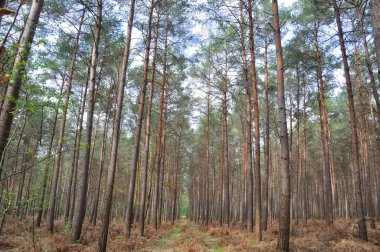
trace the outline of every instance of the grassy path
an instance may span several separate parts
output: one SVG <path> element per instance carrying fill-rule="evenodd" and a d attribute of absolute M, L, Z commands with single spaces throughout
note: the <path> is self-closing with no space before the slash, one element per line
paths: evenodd
<path fill-rule="evenodd" d="M 219 246 L 220 239 L 211 236 L 207 233 L 199 229 L 199 226 L 192 223 L 186 222 L 182 222 L 174 226 L 169 234 L 158 241 L 155 248 L 152 250 L 157 252 L 162 251 L 170 252 L 173 251 L 210 251 L 221 252 L 225 251 L 224 248 Z"/>

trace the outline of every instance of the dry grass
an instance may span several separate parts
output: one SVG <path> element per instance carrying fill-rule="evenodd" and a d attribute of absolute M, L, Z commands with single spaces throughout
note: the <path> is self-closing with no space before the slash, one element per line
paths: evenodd
<path fill-rule="evenodd" d="M 45 225 L 39 228 L 35 228 L 33 243 L 33 234 L 30 220 L 22 222 L 8 220 L 0 238 L 0 251 L 4 250 L 9 251 L 37 251 L 78 252 L 91 252 L 96 251 L 99 234 L 100 222 L 96 228 L 90 225 L 86 220 L 82 232 L 81 240 L 75 243 L 71 242 L 71 237 L 69 233 L 65 233 L 63 220 L 59 220 L 55 222 L 55 233 L 52 235 L 47 233 Z M 149 224 L 146 228 L 146 237 L 137 237 L 137 230 L 133 231 L 131 239 L 125 239 L 124 232 L 123 220 L 112 222 L 109 230 L 107 248 L 108 251 L 151 251 L 159 239 L 167 234 L 170 230 L 171 226 L 166 224 L 161 225 L 161 228 L 156 232 Z"/>
<path fill-rule="evenodd" d="M 310 219 L 307 224 L 303 223 L 296 224 L 292 221 L 290 233 L 291 231 L 290 247 L 291 251 L 350 251 L 354 252 L 359 251 L 380 251 L 380 230 L 368 228 L 369 242 L 364 242 L 358 239 L 356 225 L 353 220 L 348 220 L 342 219 L 336 220 L 332 226 L 327 226 L 324 220 Z M 276 251 L 276 247 L 278 230 L 278 223 L 272 223 L 274 224 L 263 233 L 263 238 L 261 242 L 255 239 L 255 235 L 246 231 L 242 226 L 221 227 L 213 226 L 204 229 L 209 235 L 221 238 L 220 245 L 224 247 L 226 251 Z M 377 223 L 378 228 L 380 225 Z"/>
<path fill-rule="evenodd" d="M 212 224 L 205 228 L 186 221 L 176 226 L 178 232 L 173 235 L 173 226 L 164 223 L 157 232 L 150 226 L 146 226 L 146 237 L 139 237 L 135 228 L 130 239 L 125 239 L 123 220 L 111 223 L 108 239 L 108 251 L 190 251 L 199 252 L 217 248 L 221 251 L 276 251 L 278 224 L 275 223 L 263 233 L 263 240 L 259 242 L 252 233 L 247 232 L 242 224 L 220 227 Z M 377 229 L 368 229 L 369 242 L 363 242 L 357 238 L 357 227 L 353 220 L 340 219 L 335 221 L 333 226 L 329 226 L 322 220 L 310 219 L 307 224 L 300 222 L 299 224 L 291 223 L 291 238 L 290 243 L 291 251 L 348 251 L 357 252 L 366 251 L 380 251 L 380 223 L 377 222 Z M 99 232 L 99 228 L 94 228 L 86 222 L 83 228 L 81 241 L 74 243 L 70 242 L 70 234 L 65 233 L 64 222 L 60 220 L 56 222 L 56 231 L 52 236 L 46 232 L 46 227 L 35 228 L 34 243 L 31 220 L 21 222 L 14 220 L 8 220 L 3 234 L 0 238 L 0 250 L 13 251 L 32 251 L 91 252 L 96 250 Z M 157 241 L 170 238 L 170 242 L 159 247 Z"/>

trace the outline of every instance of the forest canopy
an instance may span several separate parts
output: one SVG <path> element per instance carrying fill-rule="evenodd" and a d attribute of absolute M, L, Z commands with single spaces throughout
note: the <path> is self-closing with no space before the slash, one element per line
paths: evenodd
<path fill-rule="evenodd" d="M 0 248 L 21 251 L 135 251 L 271 251 L 275 250 L 364 251 L 380 251 L 380 97 L 380 0 L 132 0 L 128 1 L 110 0 L 0 0 Z"/>

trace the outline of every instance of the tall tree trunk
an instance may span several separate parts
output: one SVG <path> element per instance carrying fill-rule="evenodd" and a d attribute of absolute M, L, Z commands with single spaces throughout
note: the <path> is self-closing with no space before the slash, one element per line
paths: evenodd
<path fill-rule="evenodd" d="M 167 130 L 167 126 L 168 106 L 168 97 L 169 93 L 168 84 L 168 80 L 169 79 L 165 78 L 166 82 L 165 97 L 165 104 L 163 114 L 163 123 L 162 128 L 163 126 L 162 135 L 162 150 L 161 155 L 162 167 L 161 176 L 158 183 L 160 185 L 159 196 L 159 200 L 158 219 L 159 223 L 161 223 L 164 204 L 164 180 L 166 167 L 168 167 L 168 161 L 166 158 L 167 138 L 166 134 Z M 167 221 L 167 218 L 164 219 Z"/>
<path fill-rule="evenodd" d="M 21 174 L 21 180 L 18 181 L 18 187 L 16 199 L 15 210 L 15 217 L 19 217 L 20 215 L 20 211 L 22 204 L 22 197 L 24 190 L 25 179 L 27 170 L 30 160 L 29 150 L 30 146 L 31 139 L 30 135 L 29 135 L 22 137 L 24 138 L 23 143 L 25 150 L 24 149 L 24 154 L 22 156 L 22 162 L 19 171 Z"/>
<path fill-rule="evenodd" d="M 222 113 L 220 120 L 221 125 L 220 144 L 220 150 L 219 165 L 220 169 L 219 174 L 219 204 L 218 208 L 219 226 L 222 227 L 223 225 L 223 182 L 225 166 L 224 161 L 223 155 L 224 151 L 224 128 L 223 119 L 223 115 Z"/>
<path fill-rule="evenodd" d="M 304 85 L 303 96 L 303 148 L 303 157 L 302 178 L 302 191 L 303 197 L 302 195 L 303 207 L 303 216 L 305 220 L 305 221 L 307 225 L 308 215 L 308 205 L 307 184 L 307 169 L 306 171 L 307 163 L 307 134 L 307 125 L 306 98 L 307 94 L 306 89 L 306 85 Z"/>
<path fill-rule="evenodd" d="M 370 78 L 370 82 L 374 99 L 376 103 L 378 120 L 380 120 L 380 100 L 376 84 L 375 77 L 372 66 L 372 62 L 370 56 L 368 47 L 366 31 L 365 30 L 363 20 L 363 14 L 360 8 L 360 4 L 355 6 L 356 10 L 356 15 L 358 19 L 358 23 L 363 42 L 365 57 L 365 61 L 368 72 Z M 372 22 L 374 30 L 374 37 L 376 52 L 378 63 L 378 67 L 380 67 L 380 13 L 379 15 L 380 9 L 380 0 L 371 0 L 372 13 Z M 380 74 L 379 76 L 379 83 L 380 81 Z"/>
<path fill-rule="evenodd" d="M 77 177 L 79 160 L 79 156 L 82 136 L 83 128 L 83 120 L 85 108 L 87 97 L 88 81 L 83 84 L 80 104 L 80 110 L 79 108 L 76 125 L 75 141 L 73 155 L 72 159 L 70 176 L 68 185 L 67 196 L 65 211 L 65 221 L 72 221 L 74 213 L 76 193 Z M 88 70 L 89 73 L 89 67 Z"/>
<path fill-rule="evenodd" d="M 338 32 L 340 47 L 342 55 L 345 75 L 347 93 L 350 115 L 351 141 L 351 148 L 352 162 L 353 172 L 355 180 L 355 190 L 357 213 L 358 222 L 359 230 L 359 238 L 363 240 L 368 240 L 367 234 L 367 230 L 364 215 L 361 179 L 359 163 L 359 152 L 357 130 L 354 101 L 351 79 L 348 60 L 347 56 L 341 19 L 340 14 L 340 10 L 337 4 L 336 0 L 332 0 L 332 3 L 334 10 Z"/>
<path fill-rule="evenodd" d="M 94 111 L 95 104 L 96 84 L 96 68 L 98 60 L 98 52 L 99 48 L 100 36 L 102 25 L 102 20 L 103 0 L 97 0 L 97 9 L 94 39 L 91 56 L 90 70 L 88 84 L 88 98 L 87 109 L 86 132 L 85 145 L 83 159 L 83 164 L 82 169 L 79 170 L 78 187 L 78 194 L 75 200 L 76 201 L 77 211 L 75 211 L 73 219 L 73 225 L 72 240 L 75 241 L 79 240 L 81 233 L 83 223 L 85 216 L 87 202 L 88 178 L 89 169 L 90 163 L 90 148 L 92 140 L 92 134 Z"/>
<path fill-rule="evenodd" d="M 341 161 L 341 162 L 342 182 L 344 186 L 345 196 L 345 214 L 346 219 L 350 218 L 351 216 L 350 208 L 351 210 L 350 203 L 350 191 L 348 173 L 348 169 L 346 163 L 346 159 L 344 151 L 343 151 L 341 155 L 342 156 Z"/>
<path fill-rule="evenodd" d="M 269 81 L 268 58 L 268 46 L 269 48 L 268 39 L 268 35 L 265 30 L 264 61 L 264 72 L 265 94 L 265 133 L 264 148 L 265 168 L 263 182 L 263 198 L 262 227 L 263 231 L 267 229 L 268 217 L 268 209 L 269 205 L 268 202 L 269 181 L 270 159 L 270 125 L 269 112 L 270 114 L 269 107 Z"/>
<path fill-rule="evenodd" d="M 165 86 L 167 82 L 167 68 L 168 46 L 168 28 L 166 28 L 165 33 L 164 57 L 163 68 L 163 74 L 161 87 L 160 104 L 158 131 L 158 134 L 156 148 L 156 158 L 155 162 L 156 180 L 153 202 L 152 206 L 153 208 L 152 219 L 155 230 L 158 228 L 158 219 L 159 193 L 159 189 L 160 173 L 161 175 L 160 169 L 162 156 L 161 149 L 162 149 L 163 131 L 164 111 L 166 94 L 165 96 Z"/>
<path fill-rule="evenodd" d="M 296 186 L 297 186 L 296 191 L 296 201 L 295 203 L 296 207 L 295 212 L 296 210 L 295 216 L 296 214 L 296 222 L 298 225 L 299 216 L 300 218 L 301 204 L 300 194 L 301 188 L 301 157 L 300 146 L 301 142 L 300 127 L 300 95 L 301 97 L 300 90 L 301 89 L 300 84 L 299 67 L 297 64 L 296 69 L 296 79 L 297 85 L 296 90 L 297 88 L 296 95 L 296 135 L 297 133 L 296 140 L 296 177 L 297 181 Z"/>
<path fill-rule="evenodd" d="M 228 103 L 227 99 L 228 89 L 228 79 L 227 50 L 225 53 L 225 61 L 223 81 L 223 106 L 222 111 L 223 115 L 222 119 L 223 129 L 223 162 L 224 166 L 223 173 L 223 203 L 224 203 L 222 212 L 224 221 L 229 227 L 230 221 L 230 191 L 229 187 L 230 177 L 229 166 L 228 143 L 228 126 L 227 122 L 228 110 Z"/>
<path fill-rule="evenodd" d="M 209 169 L 210 169 L 209 165 L 210 161 L 209 147 L 210 123 L 210 94 L 211 90 L 210 83 L 211 81 L 210 76 L 210 72 L 208 77 L 207 104 L 207 108 L 205 137 L 205 169 L 204 167 L 205 176 L 205 220 L 204 224 L 207 226 L 209 224 L 210 204 L 210 199 L 209 195 L 210 191 L 210 173 Z"/>
<path fill-rule="evenodd" d="M 247 195 L 248 199 L 246 203 L 247 205 L 247 227 L 248 231 L 253 232 L 253 172 L 252 149 L 252 103 L 251 88 L 249 84 L 248 67 L 246 58 L 245 47 L 245 43 L 244 22 L 245 24 L 244 17 L 243 8 L 244 2 L 241 0 L 240 7 L 240 23 L 239 21 L 240 33 L 241 52 L 242 57 L 244 78 L 245 83 L 246 105 L 246 133 L 245 140 L 246 138 L 246 151 L 248 170 L 248 189 L 247 187 L 248 195 Z"/>
<path fill-rule="evenodd" d="M 173 226 L 175 219 L 176 215 L 176 211 L 178 190 L 178 174 L 180 171 L 179 160 L 180 162 L 180 152 L 182 136 L 183 126 L 182 124 L 180 127 L 178 142 L 176 157 L 175 166 L 174 185 L 173 197 L 172 210 L 172 216 L 171 223 Z"/>
<path fill-rule="evenodd" d="M 54 228 L 54 210 L 56 206 L 56 197 L 58 181 L 62 163 L 61 161 L 62 157 L 63 141 L 65 132 L 65 128 L 69 101 L 71 93 L 73 78 L 75 67 L 76 58 L 79 46 L 79 41 L 82 27 L 84 20 L 85 11 L 83 11 L 80 21 L 74 44 L 74 48 L 72 54 L 71 61 L 69 69 L 69 75 L 64 102 L 61 122 L 60 129 L 58 137 L 57 152 L 55 159 L 55 163 L 53 173 L 52 183 L 52 187 L 50 193 L 50 202 L 48 220 L 48 231 L 52 233 Z"/>
<path fill-rule="evenodd" d="M 15 58 L 11 75 L 15 77 L 10 80 L 9 85 L 7 89 L 6 97 L 10 97 L 4 101 L 1 108 L 0 115 L 0 160 L 3 156 L 3 154 L 7 145 L 13 119 L 14 115 L 14 111 L 16 106 L 16 101 L 18 100 L 20 91 L 26 72 L 26 67 L 28 59 L 30 52 L 31 45 L 32 45 L 35 33 L 42 9 L 44 0 L 33 0 L 25 26 L 23 31 Z"/>
<path fill-rule="evenodd" d="M 251 66 L 252 82 L 253 109 L 254 119 L 254 125 L 255 129 L 254 133 L 255 141 L 255 160 L 254 164 L 255 168 L 254 170 L 255 200 L 255 233 L 259 241 L 263 240 L 262 239 L 261 220 L 261 186 L 260 155 L 260 129 L 259 116 L 258 93 L 257 82 L 255 61 L 256 61 L 255 51 L 254 36 L 253 26 L 254 26 L 252 14 L 253 12 L 252 0 L 248 0 L 248 9 L 247 7 L 249 22 L 249 39 L 250 47 L 249 45 Z"/>
<path fill-rule="evenodd" d="M 373 32 L 374 36 L 374 41 L 376 52 L 377 64 L 378 74 L 379 84 L 380 82 L 380 0 L 371 0 L 370 3 L 371 16 Z"/>
<path fill-rule="evenodd" d="M 127 203 L 126 222 L 126 226 L 127 236 L 130 237 L 131 231 L 131 227 L 133 220 L 133 215 L 134 201 L 136 180 L 137 170 L 139 158 L 140 150 L 140 145 L 142 126 L 145 102 L 146 91 L 148 74 L 149 70 L 149 60 L 151 44 L 152 22 L 153 13 L 155 2 L 154 0 L 151 0 L 148 20 L 147 33 L 143 71 L 143 79 L 141 85 L 140 95 L 139 98 L 138 119 L 135 135 L 135 143 L 133 155 L 133 160 L 131 170 L 130 181 L 129 186 Z"/>
<path fill-rule="evenodd" d="M 319 21 L 314 23 L 314 45 L 316 50 L 317 72 L 319 93 L 318 96 L 320 114 L 321 130 L 321 138 L 323 157 L 322 161 L 323 165 L 324 196 L 324 216 L 326 220 L 327 224 L 331 225 L 333 222 L 333 214 L 332 191 L 331 183 L 330 162 L 329 144 L 328 131 L 328 121 L 326 109 L 325 92 L 325 87 L 323 79 L 322 64 L 322 60 L 320 51 L 319 46 L 318 36 L 319 28 Z"/>
<path fill-rule="evenodd" d="M 126 73 L 128 66 L 130 51 L 132 30 L 134 18 L 135 10 L 135 0 L 131 0 L 130 5 L 129 17 L 127 27 L 126 41 L 120 70 L 121 75 L 118 83 L 117 90 L 116 94 L 117 94 L 116 100 L 115 115 L 113 123 L 112 143 L 111 150 L 111 154 L 109 163 L 108 170 L 105 193 L 104 194 L 104 206 L 102 220 L 102 224 L 101 231 L 98 244 L 98 251 L 105 252 L 106 250 L 110 218 L 112 201 L 114 184 L 116 167 L 116 163 L 118 150 L 120 130 L 121 121 L 124 95 L 124 88 L 126 81 Z"/>
<path fill-rule="evenodd" d="M 51 163 L 51 157 L 54 139 L 55 137 L 56 128 L 58 115 L 58 108 L 56 108 L 52 125 L 51 134 L 49 141 L 49 143 L 46 156 L 47 160 L 43 174 L 42 186 L 41 189 L 39 201 L 38 206 L 36 223 L 36 227 L 40 227 L 41 222 L 44 209 L 47 188 L 47 184 L 49 172 L 49 170 Z M 65 73 L 64 75 L 61 86 L 60 90 L 60 94 L 62 94 L 63 87 L 65 82 Z"/>
<path fill-rule="evenodd" d="M 364 170 L 364 180 L 366 185 L 364 189 L 365 195 L 365 201 L 368 215 L 370 219 L 370 227 L 374 229 L 375 227 L 374 215 L 375 215 L 374 211 L 374 207 L 372 199 L 372 184 L 371 169 L 369 163 L 369 155 L 368 136 L 369 138 L 368 129 L 368 125 L 366 117 L 365 103 L 365 99 L 363 94 L 362 79 L 361 71 L 360 67 L 359 52 L 357 45 L 356 36 L 353 32 L 353 37 L 355 57 L 356 80 L 357 80 L 359 99 L 359 106 L 362 132 L 362 146 Z M 354 22 L 352 19 L 353 25 L 353 29 L 355 29 Z"/>
<path fill-rule="evenodd" d="M 104 122 L 102 140 L 100 154 L 99 168 L 98 179 L 95 194 L 94 203 L 93 205 L 91 217 L 91 221 L 92 225 L 96 226 L 98 212 L 98 208 L 100 195 L 101 187 L 101 183 L 103 172 L 105 160 L 106 152 L 107 139 L 108 129 L 110 114 L 110 97 L 109 97 L 107 106 L 106 111 L 106 117 Z"/>
<path fill-rule="evenodd" d="M 147 185 L 149 162 L 150 135 L 151 114 L 152 112 L 152 107 L 154 92 L 155 79 L 156 65 L 157 49 L 157 45 L 159 33 L 158 29 L 159 25 L 160 15 L 159 9 L 156 19 L 156 23 L 154 29 L 154 40 L 152 66 L 152 70 L 151 77 L 149 94 L 148 103 L 148 110 L 146 120 L 146 125 L 145 129 L 146 131 L 145 135 L 144 156 L 142 171 L 141 195 L 140 210 L 140 227 L 139 232 L 140 236 L 144 236 L 145 213 L 146 195 L 147 189 Z"/>
<path fill-rule="evenodd" d="M 277 72 L 277 90 L 278 96 L 279 118 L 281 153 L 280 173 L 281 175 L 280 210 L 278 243 L 277 245 L 278 249 L 289 251 L 289 239 L 290 217 L 290 185 L 289 162 L 289 149 L 287 125 L 286 114 L 286 110 L 284 90 L 284 76 L 283 59 L 281 39 L 280 23 L 279 19 L 278 2 L 277 0 L 272 0 L 273 24 L 276 50 Z"/>

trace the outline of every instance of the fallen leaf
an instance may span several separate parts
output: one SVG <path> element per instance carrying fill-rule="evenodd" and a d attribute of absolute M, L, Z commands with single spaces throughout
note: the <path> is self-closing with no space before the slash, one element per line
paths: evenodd
<path fill-rule="evenodd" d="M 0 75 L 0 83 L 7 83 L 9 80 L 9 75 L 5 74 L 4 75 Z"/>

